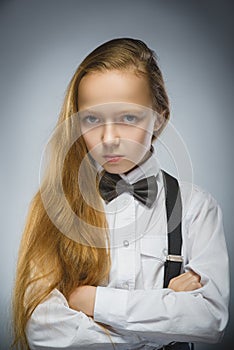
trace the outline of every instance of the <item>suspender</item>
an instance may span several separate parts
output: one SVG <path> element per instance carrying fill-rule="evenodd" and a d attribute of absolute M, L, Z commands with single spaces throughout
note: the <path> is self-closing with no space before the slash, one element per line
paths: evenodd
<path fill-rule="evenodd" d="M 183 260 L 181 256 L 182 238 L 181 228 L 182 212 L 182 207 L 180 191 L 177 180 L 173 177 L 164 171 L 162 171 L 164 183 L 166 203 L 167 222 L 168 240 L 168 254 L 167 259 L 165 263 L 164 282 L 164 288 L 168 287 L 168 285 L 171 279 L 179 275 L 181 271 L 181 266 Z"/>
<path fill-rule="evenodd" d="M 168 244 L 168 254 L 167 259 L 165 263 L 164 278 L 164 288 L 167 288 L 169 283 L 171 279 L 177 276 L 181 273 L 181 267 L 183 260 L 181 255 L 182 241 L 182 232 L 181 228 L 182 212 L 182 207 L 181 196 L 178 181 L 173 177 L 166 172 L 162 170 L 165 192 L 167 220 Z M 176 343 L 163 347 L 163 349 L 167 350 L 185 350 L 194 349 L 194 344 L 176 342 Z"/>

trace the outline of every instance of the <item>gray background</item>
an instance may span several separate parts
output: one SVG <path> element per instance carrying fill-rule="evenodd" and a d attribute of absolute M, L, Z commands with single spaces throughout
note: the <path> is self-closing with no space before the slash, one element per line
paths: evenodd
<path fill-rule="evenodd" d="M 55 124 L 64 95 L 65 89 L 79 62 L 96 46 L 109 39 L 122 36 L 128 36 L 144 40 L 159 55 L 159 63 L 164 75 L 172 106 L 172 122 L 180 133 L 189 150 L 194 172 L 194 182 L 209 191 L 218 201 L 223 211 L 226 236 L 230 257 L 231 266 L 233 266 L 233 211 L 232 202 L 234 197 L 232 181 L 233 167 L 233 43 L 233 32 L 231 23 L 232 9 L 231 1 L 193 0 L 98 1 L 52 0 L 45 1 L 34 0 L 0 1 L 1 87 L 0 103 L 1 109 L 1 173 L 1 206 L 0 281 L 0 350 L 9 349 L 10 339 L 10 300 L 18 247 L 30 201 L 39 184 L 39 166 L 43 148 Z M 223 342 L 218 345 L 196 344 L 196 350 L 227 349 L 232 337 L 233 317 L 231 312 L 230 321 Z M 234 309 L 232 299 L 230 309 Z"/>

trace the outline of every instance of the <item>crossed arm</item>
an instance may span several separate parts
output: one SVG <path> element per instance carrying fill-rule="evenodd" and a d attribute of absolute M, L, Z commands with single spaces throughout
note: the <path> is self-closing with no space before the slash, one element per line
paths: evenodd
<path fill-rule="evenodd" d="M 70 295 L 68 299 L 69 307 L 77 311 L 80 311 L 84 313 L 88 316 L 93 317 L 94 313 L 94 309 L 96 292 L 96 287 L 87 285 L 85 286 L 81 286 L 75 289 Z M 200 282 L 200 276 L 193 271 L 189 271 L 182 274 L 172 279 L 169 284 L 168 288 L 176 292 L 187 291 L 192 291 L 201 288 L 202 284 Z"/>

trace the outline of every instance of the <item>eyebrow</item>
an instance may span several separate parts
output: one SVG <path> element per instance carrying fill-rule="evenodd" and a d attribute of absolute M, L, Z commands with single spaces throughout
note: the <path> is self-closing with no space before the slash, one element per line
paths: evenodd
<path fill-rule="evenodd" d="M 116 115 L 123 114 L 134 113 L 145 112 L 144 108 L 133 108 L 129 107 L 131 108 L 117 110 L 117 112 L 114 108 L 113 111 L 111 111 L 114 116 Z M 86 109 L 79 112 L 77 113 L 84 114 L 93 114 L 91 113 L 100 114 L 105 114 L 109 112 L 104 110 L 104 111 L 96 109 Z"/>

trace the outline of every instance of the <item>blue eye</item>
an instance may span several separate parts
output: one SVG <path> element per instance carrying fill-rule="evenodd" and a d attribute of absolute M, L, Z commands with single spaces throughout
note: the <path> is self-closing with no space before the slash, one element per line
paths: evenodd
<path fill-rule="evenodd" d="M 138 118 L 136 116 L 129 114 L 125 115 L 124 115 L 122 119 L 123 119 L 123 122 L 127 123 L 132 124 L 136 123 L 138 120 Z"/>
<path fill-rule="evenodd" d="M 87 115 L 89 116 L 84 117 L 82 120 L 83 123 L 90 124 L 97 124 L 100 120 L 99 118 L 92 115 Z"/>

